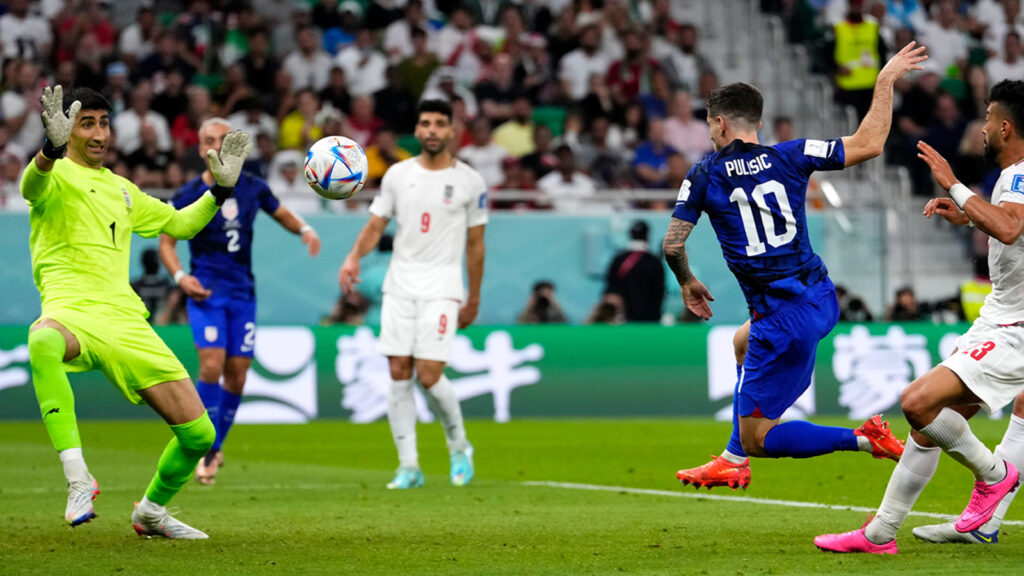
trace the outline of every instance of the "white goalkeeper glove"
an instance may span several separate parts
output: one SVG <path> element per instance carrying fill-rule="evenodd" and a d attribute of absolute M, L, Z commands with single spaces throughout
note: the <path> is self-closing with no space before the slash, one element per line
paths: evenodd
<path fill-rule="evenodd" d="M 77 100 L 73 102 L 66 114 L 63 108 L 63 88 L 58 85 L 52 89 L 46 86 L 40 98 L 40 103 L 42 108 L 41 117 L 44 126 L 46 137 L 43 147 L 43 154 L 48 158 L 54 160 L 61 158 L 66 150 L 66 146 L 73 128 L 74 122 L 81 107 L 81 103 Z"/>
<path fill-rule="evenodd" d="M 238 179 L 244 163 L 252 149 L 252 144 L 248 142 L 249 138 L 248 134 L 242 131 L 234 131 L 225 135 L 219 153 L 212 149 L 207 152 L 208 165 L 216 183 L 211 190 L 216 200 L 218 205 L 222 205 L 231 194 Z"/>

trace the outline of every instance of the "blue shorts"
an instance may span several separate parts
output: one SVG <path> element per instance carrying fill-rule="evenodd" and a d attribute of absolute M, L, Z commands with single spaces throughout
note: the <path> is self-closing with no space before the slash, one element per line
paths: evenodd
<path fill-rule="evenodd" d="M 253 357 L 255 338 L 255 326 L 256 304 L 254 300 L 236 299 L 215 296 L 198 303 L 189 297 L 187 301 L 187 308 L 196 348 L 225 348 L 227 357 Z"/>
<path fill-rule="evenodd" d="M 752 321 L 747 352 L 743 367 L 744 371 L 737 398 L 737 408 L 740 416 L 760 416 L 770 419 L 779 418 L 804 393 L 811 383 L 818 342 L 831 331 L 838 321 L 839 313 L 837 296 L 832 282 L 826 277 L 811 287 L 794 302 L 779 309 L 771 314 Z"/>

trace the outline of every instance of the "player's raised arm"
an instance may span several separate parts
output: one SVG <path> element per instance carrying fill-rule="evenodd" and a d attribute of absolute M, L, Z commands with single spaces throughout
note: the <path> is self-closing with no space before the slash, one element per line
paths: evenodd
<path fill-rule="evenodd" d="M 343 293 L 347 294 L 354 290 L 354 286 L 361 281 L 359 277 L 360 269 L 360 259 L 371 252 L 378 244 L 382 235 L 388 224 L 389 220 L 372 213 L 370 219 L 361 231 L 349 253 L 346 257 L 339 271 L 339 284 Z"/>
<path fill-rule="evenodd" d="M 1006 245 L 1014 244 L 1024 231 L 1024 204 L 1013 202 L 1004 202 L 994 205 L 977 196 L 956 179 L 948 162 L 932 147 L 921 140 L 918 144 L 918 157 L 925 161 L 931 169 L 937 183 L 950 194 L 952 198 L 937 198 L 928 202 L 923 213 L 928 219 L 933 215 L 938 215 L 957 225 L 962 225 L 972 222 L 985 233 Z"/>
<path fill-rule="evenodd" d="M 673 217 L 669 228 L 663 241 L 663 251 L 664 257 L 674 274 L 681 288 L 682 297 L 687 308 L 693 313 L 703 319 L 709 319 L 712 315 L 708 302 L 714 300 L 707 288 L 695 277 L 689 267 L 685 246 L 685 242 L 692 230 L 695 224 L 678 218 Z"/>
<path fill-rule="evenodd" d="M 64 156 L 81 103 L 77 100 L 72 103 L 66 113 L 63 108 L 63 88 L 59 84 L 54 88 L 46 87 L 40 97 L 41 115 L 46 137 L 41 150 L 35 155 L 32 166 L 26 169 L 20 184 L 21 193 L 25 199 L 31 202 L 39 198 L 46 190 L 48 175 L 57 160 Z"/>
<path fill-rule="evenodd" d="M 870 108 L 854 135 L 842 138 L 845 154 L 845 166 L 849 167 L 877 157 L 881 154 L 890 130 L 893 110 L 893 88 L 896 81 L 911 71 L 923 69 L 920 64 L 928 58 L 925 53 L 925 45 L 918 46 L 912 41 L 895 55 L 878 74 Z"/>
<path fill-rule="evenodd" d="M 221 205 L 230 197 L 241 173 L 243 163 L 253 148 L 247 133 L 240 131 L 235 131 L 226 135 L 219 153 L 213 149 L 208 152 L 208 164 L 215 181 L 209 194 L 205 194 L 198 200 L 182 209 L 173 212 L 160 231 L 178 239 L 189 239 L 193 237 L 207 225 Z"/>

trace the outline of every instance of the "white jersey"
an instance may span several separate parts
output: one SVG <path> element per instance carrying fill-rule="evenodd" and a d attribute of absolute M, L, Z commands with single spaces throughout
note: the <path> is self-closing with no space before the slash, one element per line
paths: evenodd
<path fill-rule="evenodd" d="M 989 238 L 989 253 L 988 260 L 993 288 L 992 292 L 987 296 L 979 315 L 995 324 L 1005 325 L 1024 321 L 1024 235 L 1010 245 L 1005 245 L 994 238 Z M 1002 202 L 1024 204 L 1024 160 L 1003 170 L 994 188 L 992 195 L 992 203 L 996 205 Z"/>
<path fill-rule="evenodd" d="M 383 176 L 380 190 L 370 207 L 371 213 L 382 218 L 397 220 L 397 228 L 392 257 L 382 289 L 384 293 L 411 300 L 451 299 L 462 301 L 465 292 L 462 272 L 468 228 L 486 224 L 488 220 L 486 185 L 478 172 L 462 161 L 456 160 L 452 167 L 442 170 L 428 170 L 419 163 L 419 157 L 414 157 L 393 165 Z"/>

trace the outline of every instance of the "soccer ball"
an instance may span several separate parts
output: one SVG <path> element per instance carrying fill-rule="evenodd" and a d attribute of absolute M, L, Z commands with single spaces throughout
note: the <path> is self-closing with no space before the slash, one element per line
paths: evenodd
<path fill-rule="evenodd" d="M 365 153 L 359 144 L 348 138 L 340 136 L 329 136 L 321 139 L 311 146 L 306 156 L 304 167 L 305 178 L 310 187 L 318 194 L 326 199 L 339 200 L 349 198 L 361 190 L 366 180 L 368 169 L 368 161 Z"/>

